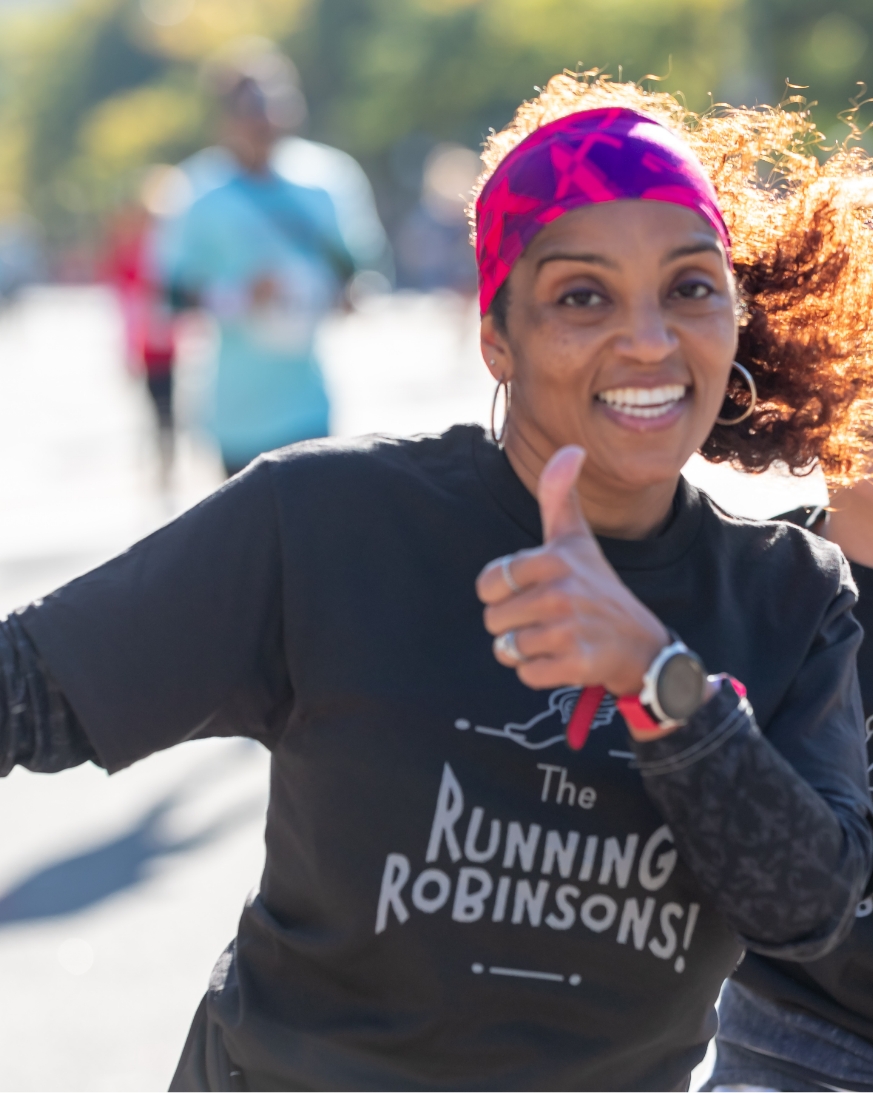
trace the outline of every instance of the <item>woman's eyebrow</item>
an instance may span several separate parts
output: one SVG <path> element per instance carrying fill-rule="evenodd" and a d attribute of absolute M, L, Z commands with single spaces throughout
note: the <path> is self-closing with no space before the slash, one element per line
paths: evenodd
<path fill-rule="evenodd" d="M 617 263 L 603 255 L 591 252 L 570 253 L 565 251 L 552 254 L 548 254 L 539 259 L 536 267 L 538 272 L 547 263 L 555 261 L 570 261 L 598 265 L 611 269 L 618 269 Z M 697 242 L 684 245 L 670 251 L 661 261 L 661 265 L 665 265 L 679 258 L 690 256 L 701 253 L 709 252 L 721 255 L 721 249 L 715 240 L 702 240 Z"/>
<path fill-rule="evenodd" d="M 572 261 L 600 265 L 612 269 L 618 269 L 618 264 L 602 255 L 594 253 L 557 253 L 547 255 L 541 258 L 537 263 L 537 272 L 547 263 L 554 261 Z"/>
<path fill-rule="evenodd" d="M 685 257 L 705 252 L 712 252 L 718 255 L 722 254 L 721 248 L 715 240 L 701 240 L 701 241 L 676 248 L 668 253 L 662 260 L 660 264 L 664 265 L 679 258 Z"/>

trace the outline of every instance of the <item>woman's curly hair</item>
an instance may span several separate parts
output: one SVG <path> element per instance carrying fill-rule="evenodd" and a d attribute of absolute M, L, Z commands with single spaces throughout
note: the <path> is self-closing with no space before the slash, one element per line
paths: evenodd
<path fill-rule="evenodd" d="M 606 106 L 625 106 L 651 116 L 684 137 L 714 184 L 733 245 L 732 253 L 741 315 L 737 360 L 753 373 L 759 400 L 751 416 L 736 426 L 715 426 L 700 452 L 711 462 L 729 461 L 748 471 L 761 471 L 781 461 L 794 473 L 803 474 L 819 463 L 832 485 L 846 484 L 873 472 L 873 160 L 849 140 L 824 155 L 823 141 L 801 99 L 794 98 L 777 107 L 748 109 L 719 105 L 700 115 L 687 110 L 674 96 L 629 83 L 615 83 L 597 71 L 556 74 L 536 98 L 521 105 L 510 125 L 489 137 L 482 155 L 484 165 L 473 199 L 508 152 L 537 128 L 569 113 Z M 747 386 L 734 369 L 721 417 L 738 416 L 749 403 Z"/>

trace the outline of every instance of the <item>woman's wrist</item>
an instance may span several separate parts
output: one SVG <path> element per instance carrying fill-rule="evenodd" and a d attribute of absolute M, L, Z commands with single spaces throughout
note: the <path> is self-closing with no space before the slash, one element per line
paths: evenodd
<path fill-rule="evenodd" d="M 671 644 L 672 639 L 669 632 L 656 618 L 655 625 L 646 633 L 639 635 L 626 646 L 618 669 L 609 680 L 603 680 L 607 690 L 616 695 L 636 695 L 642 690 L 645 674 L 662 650 Z M 628 656 L 628 645 L 633 652 Z"/>

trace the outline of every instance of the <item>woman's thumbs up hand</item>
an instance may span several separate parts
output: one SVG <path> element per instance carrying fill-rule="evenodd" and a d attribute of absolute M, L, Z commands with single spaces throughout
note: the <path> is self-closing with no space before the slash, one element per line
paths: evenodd
<path fill-rule="evenodd" d="M 544 542 L 548 543 L 564 535 L 578 534 L 591 538 L 596 547 L 596 542 L 581 510 L 576 487 L 577 481 L 586 457 L 585 449 L 575 446 L 567 446 L 558 450 L 544 467 L 538 482 L 537 493 L 543 529 Z"/>
<path fill-rule="evenodd" d="M 643 674 L 659 651 L 671 641 L 665 627 L 626 587 L 605 558 L 581 510 L 576 485 L 586 454 L 580 447 L 569 446 L 556 451 L 543 470 L 537 487 L 545 541 L 542 547 L 501 558 L 487 565 L 477 580 L 477 594 L 486 605 L 484 616 L 486 629 L 495 636 L 495 657 L 504 665 L 515 668 L 520 680 L 532 688 L 601 685 L 615 695 L 634 694 L 641 690 Z"/>

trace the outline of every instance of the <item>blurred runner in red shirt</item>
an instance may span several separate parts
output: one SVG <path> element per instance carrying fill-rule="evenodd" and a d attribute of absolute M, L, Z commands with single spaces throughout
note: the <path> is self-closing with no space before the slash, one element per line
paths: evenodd
<path fill-rule="evenodd" d="M 158 429 L 158 447 L 162 485 L 166 485 L 172 467 L 174 450 L 174 424 L 172 404 L 173 369 L 176 351 L 174 317 L 160 284 L 152 254 L 152 218 L 144 205 L 138 201 L 121 207 L 110 226 L 104 269 L 105 277 L 116 291 L 124 322 L 127 360 L 132 372 L 145 374 L 147 388 L 155 409 Z"/>

